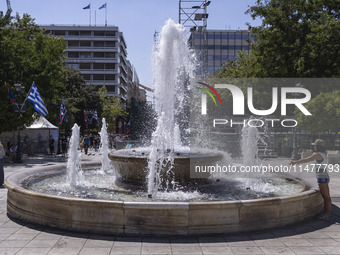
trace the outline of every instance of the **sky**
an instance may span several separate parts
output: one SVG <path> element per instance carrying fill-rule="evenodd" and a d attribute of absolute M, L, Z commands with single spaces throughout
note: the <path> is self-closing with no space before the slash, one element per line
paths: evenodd
<path fill-rule="evenodd" d="M 107 24 L 117 26 L 124 36 L 127 46 L 128 58 L 136 70 L 141 84 L 152 87 L 152 49 L 155 31 L 160 31 L 166 20 L 171 18 L 177 23 L 179 19 L 179 0 L 11 0 L 12 16 L 17 13 L 21 16 L 25 13 L 29 13 L 38 25 L 47 25 L 54 24 L 62 25 L 66 24 L 71 25 L 89 25 L 89 10 L 83 10 L 84 7 L 91 3 L 91 24 L 99 26 L 105 24 L 105 9 L 98 8 L 107 2 Z M 207 22 L 207 29 L 247 29 L 246 23 L 249 22 L 253 25 L 260 25 L 260 20 L 253 21 L 249 14 L 244 14 L 248 7 L 253 5 L 257 0 L 211 0 L 211 4 L 206 8 L 209 15 Z M 6 0 L 0 0 L 0 10 L 6 12 Z"/>

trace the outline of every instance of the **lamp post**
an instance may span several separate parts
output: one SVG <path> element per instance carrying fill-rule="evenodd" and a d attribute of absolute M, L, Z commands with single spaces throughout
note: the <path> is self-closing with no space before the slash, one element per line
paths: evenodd
<path fill-rule="evenodd" d="M 89 110 L 84 110 L 85 114 L 87 115 L 88 121 L 88 135 L 90 132 L 90 126 L 92 123 L 92 118 L 93 117 L 89 118 L 90 114 L 92 117 L 93 115 L 95 111 L 96 110 L 91 109 Z"/>
<path fill-rule="evenodd" d="M 22 163 L 22 155 L 21 146 L 20 135 L 21 121 L 22 113 L 26 112 L 27 108 L 27 107 L 23 101 L 22 100 L 22 96 L 25 92 L 25 87 L 20 84 L 21 83 L 17 83 L 13 86 L 15 86 L 15 90 L 16 90 L 19 97 L 19 98 L 18 102 L 14 104 L 14 109 L 18 114 L 18 141 L 16 153 L 15 163 Z"/>

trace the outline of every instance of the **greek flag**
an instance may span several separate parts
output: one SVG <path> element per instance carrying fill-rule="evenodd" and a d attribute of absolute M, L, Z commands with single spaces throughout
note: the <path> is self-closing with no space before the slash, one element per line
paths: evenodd
<path fill-rule="evenodd" d="M 93 116 L 92 119 L 96 120 L 99 127 L 99 121 L 97 113 L 97 111 L 95 111 Z"/>
<path fill-rule="evenodd" d="M 100 8 L 99 6 L 99 10 L 105 8 L 107 8 L 107 3 L 103 4 Z"/>
<path fill-rule="evenodd" d="M 16 102 L 16 101 L 11 92 L 7 84 L 6 83 L 6 88 L 10 99 L 10 103 L 11 101 L 14 105 Z"/>
<path fill-rule="evenodd" d="M 88 6 L 82 8 L 85 9 L 90 9 L 90 3 Z"/>
<path fill-rule="evenodd" d="M 68 122 L 67 111 L 66 106 L 63 104 L 61 104 L 60 113 L 60 125 L 62 125 L 62 123 L 65 119 L 65 122 Z"/>
<path fill-rule="evenodd" d="M 33 83 L 29 96 L 28 95 L 27 100 L 34 104 L 34 109 L 43 116 L 45 117 L 48 113 L 48 111 L 40 95 L 34 82 Z"/>

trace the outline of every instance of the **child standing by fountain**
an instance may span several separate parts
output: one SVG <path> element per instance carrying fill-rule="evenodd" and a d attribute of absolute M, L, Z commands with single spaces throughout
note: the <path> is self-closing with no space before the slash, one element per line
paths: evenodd
<path fill-rule="evenodd" d="M 326 142 L 320 139 L 316 139 L 315 143 L 312 143 L 314 154 L 307 158 L 301 159 L 297 161 L 293 161 L 289 164 L 293 165 L 302 164 L 314 161 L 316 172 L 317 181 L 319 188 L 321 194 L 324 200 L 324 206 L 325 212 L 317 216 L 317 218 L 322 219 L 331 219 L 331 209 L 332 205 L 330 196 L 329 185 L 330 178 L 327 172 L 327 162 L 325 146 Z"/>

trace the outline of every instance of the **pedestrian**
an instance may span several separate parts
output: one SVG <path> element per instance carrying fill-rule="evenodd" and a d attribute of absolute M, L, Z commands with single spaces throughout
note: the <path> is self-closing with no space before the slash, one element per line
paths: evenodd
<path fill-rule="evenodd" d="M 93 150 L 93 146 L 94 142 L 93 144 L 94 140 L 94 137 L 92 133 L 91 132 L 89 139 L 90 142 L 89 147 L 90 145 L 90 150 Z"/>
<path fill-rule="evenodd" d="M 299 161 L 293 161 L 289 164 L 294 165 L 302 164 L 314 161 L 316 172 L 316 176 L 319 189 L 324 201 L 324 212 L 316 217 L 322 219 L 332 219 L 331 212 L 332 202 L 331 202 L 329 186 L 330 178 L 327 171 L 327 161 L 326 152 L 325 148 L 326 144 L 322 139 L 316 139 L 314 143 L 312 143 L 314 153 L 310 157 L 298 160 Z"/>
<path fill-rule="evenodd" d="M 99 147 L 100 139 L 99 141 L 99 137 L 97 134 L 94 139 L 94 148 L 96 153 Z"/>
<path fill-rule="evenodd" d="M 55 142 L 52 135 L 50 135 L 49 141 L 50 155 L 54 155 L 54 142 Z"/>
<path fill-rule="evenodd" d="M 82 136 L 80 136 L 80 141 L 79 146 L 81 151 L 81 153 L 84 147 L 84 137 Z"/>
<path fill-rule="evenodd" d="M 16 153 L 16 147 L 18 146 L 14 146 L 12 143 L 10 146 L 10 155 L 11 161 L 15 162 L 13 161 L 15 161 Z"/>
<path fill-rule="evenodd" d="M 4 161 L 5 151 L 3 146 L 0 140 L 0 187 L 3 186 L 4 182 Z"/>
<path fill-rule="evenodd" d="M 83 144 L 84 142 L 84 150 L 86 155 L 87 155 L 89 146 L 89 140 L 90 140 L 88 136 L 89 135 L 85 135 L 84 140 Z"/>
<path fill-rule="evenodd" d="M 67 153 L 67 138 L 64 136 L 62 136 L 61 141 L 62 152 L 62 156 L 65 157 Z"/>

